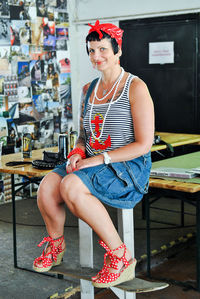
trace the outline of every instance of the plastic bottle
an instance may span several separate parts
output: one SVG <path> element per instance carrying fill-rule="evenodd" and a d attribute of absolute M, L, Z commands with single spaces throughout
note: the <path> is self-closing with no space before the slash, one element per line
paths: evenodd
<path fill-rule="evenodd" d="M 30 158 L 32 155 L 32 141 L 31 134 L 27 131 L 29 130 L 25 129 L 23 130 L 22 143 L 22 152 L 23 158 Z"/>

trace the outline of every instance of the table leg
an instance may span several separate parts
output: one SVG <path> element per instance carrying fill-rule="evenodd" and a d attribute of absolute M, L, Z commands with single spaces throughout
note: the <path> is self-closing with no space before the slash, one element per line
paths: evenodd
<path fill-rule="evenodd" d="M 145 205 L 146 195 L 144 195 L 142 199 L 142 218 L 144 221 L 146 217 L 145 216 Z"/>
<path fill-rule="evenodd" d="M 13 249 L 14 263 L 14 267 L 17 268 L 17 251 L 16 234 L 16 216 L 15 199 L 15 185 L 14 174 L 11 174 L 11 180 L 12 196 L 12 212 L 13 228 Z"/>
<path fill-rule="evenodd" d="M 147 195 L 145 199 L 145 208 L 146 224 L 146 234 L 147 250 L 147 276 L 150 277 L 151 275 L 151 254 L 150 237 L 150 199 L 148 195 Z"/>
<path fill-rule="evenodd" d="M 181 199 L 181 227 L 184 227 L 184 215 L 185 211 L 184 204 L 184 200 Z"/>
<path fill-rule="evenodd" d="M 196 204 L 196 221 L 197 233 L 196 240 L 197 250 L 196 267 L 196 274 L 197 286 L 197 290 L 200 291 L 200 198 L 198 198 Z"/>

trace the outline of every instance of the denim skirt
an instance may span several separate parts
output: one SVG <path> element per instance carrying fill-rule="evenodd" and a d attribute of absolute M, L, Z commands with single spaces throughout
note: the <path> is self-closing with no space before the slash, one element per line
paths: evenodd
<path fill-rule="evenodd" d="M 150 173 L 151 167 L 151 152 L 129 161 L 121 162 L 111 163 L 107 165 L 103 164 L 97 166 L 81 169 L 73 172 L 73 174 L 77 175 L 87 187 L 94 196 L 104 203 L 110 206 L 118 208 L 133 208 L 142 198 L 144 194 L 148 192 L 149 180 Z M 63 177 L 67 175 L 66 170 L 66 163 L 57 166 L 52 171 L 58 174 Z"/>

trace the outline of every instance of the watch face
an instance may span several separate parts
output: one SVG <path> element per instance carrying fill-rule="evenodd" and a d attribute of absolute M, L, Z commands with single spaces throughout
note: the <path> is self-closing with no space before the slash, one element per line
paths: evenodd
<path fill-rule="evenodd" d="M 109 155 L 107 155 L 109 154 L 105 152 L 104 154 L 103 152 L 104 158 L 104 163 L 107 164 L 111 163 L 111 159 Z"/>

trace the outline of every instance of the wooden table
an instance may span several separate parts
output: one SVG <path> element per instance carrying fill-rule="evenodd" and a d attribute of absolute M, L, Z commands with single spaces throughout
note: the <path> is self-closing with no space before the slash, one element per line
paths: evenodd
<path fill-rule="evenodd" d="M 156 135 L 158 135 L 162 138 L 160 139 L 170 144 L 174 147 L 187 145 L 190 144 L 200 144 L 200 133 L 199 135 L 195 134 L 190 134 L 176 133 L 160 132 L 156 132 Z M 153 145 L 151 149 L 152 152 L 157 151 L 163 150 L 167 148 L 168 147 L 164 144 L 156 144 L 158 145 Z"/>
<path fill-rule="evenodd" d="M 16 167 L 10 166 L 6 166 L 5 164 L 10 161 L 14 161 L 23 160 L 21 153 L 13 153 L 15 154 L 10 154 L 1 156 L 0 163 L 0 172 L 4 173 L 17 174 L 33 177 L 37 177 L 46 175 L 49 171 L 47 170 L 37 170 L 39 169 L 34 168 L 30 165 L 14 166 Z M 165 132 L 156 132 L 156 134 L 160 136 L 162 140 L 163 140 L 168 143 L 170 143 L 173 147 L 185 145 L 190 144 L 200 144 L 200 133 L 199 135 L 191 134 L 169 133 Z M 49 151 L 57 152 L 59 148 L 55 147 L 50 147 L 52 148 L 46 148 L 32 151 L 32 158 L 28 159 L 24 159 L 24 161 L 30 161 L 40 159 L 42 159 L 42 154 L 44 150 Z M 167 146 L 163 144 L 159 145 L 153 145 L 151 149 L 152 152 L 159 150 L 167 149 L 166 148 Z"/>
<path fill-rule="evenodd" d="M 14 178 L 15 174 L 21 175 L 27 177 L 29 181 L 28 180 L 27 184 L 34 182 L 35 179 L 39 179 L 46 175 L 50 170 L 40 170 L 32 167 L 32 165 L 8 166 L 4 165 L 8 162 L 13 161 L 19 161 L 23 160 L 21 154 L 22 153 L 15 153 L 1 156 L 0 163 L 0 173 L 7 173 L 11 174 L 12 196 L 13 221 L 13 243 L 14 263 L 14 267 L 19 268 L 17 265 L 17 256 L 16 233 L 16 217 L 15 202 L 16 186 Z M 156 134 L 160 135 L 161 139 L 169 143 L 173 146 L 179 146 L 189 144 L 196 144 L 200 143 L 200 135 L 189 134 L 169 133 L 156 132 Z M 29 159 L 24 159 L 24 161 L 30 161 L 39 159 L 42 159 L 42 154 L 44 150 L 49 151 L 58 152 L 57 146 L 52 148 L 46 148 L 32 151 L 32 157 Z M 151 151 L 156 151 L 166 149 L 166 145 L 153 145 Z M 150 185 L 154 183 L 150 180 Z"/>
<path fill-rule="evenodd" d="M 32 157 L 27 159 L 23 159 L 21 153 L 17 153 L 5 155 L 2 155 L 0 161 L 0 172 L 2 173 L 6 173 L 11 174 L 12 201 L 12 209 L 13 231 L 13 247 L 14 267 L 16 268 L 20 268 L 17 264 L 17 250 L 16 227 L 16 217 L 15 198 L 15 194 L 20 190 L 31 183 L 34 183 L 39 184 L 41 178 L 45 176 L 50 170 L 40 170 L 35 168 L 30 164 L 21 165 L 15 166 L 6 166 L 7 161 L 8 162 L 15 161 L 24 161 L 41 160 L 43 156 L 43 150 L 48 151 L 57 152 L 59 148 L 55 147 L 51 147 L 53 148 L 46 148 L 32 151 Z M 15 184 L 14 174 L 15 175 L 17 174 L 23 176 L 27 178 L 27 181 L 22 183 Z"/>
<path fill-rule="evenodd" d="M 151 251 L 150 246 L 150 209 L 151 201 L 153 201 L 153 196 L 166 197 L 172 196 L 182 201 L 192 205 L 196 207 L 196 227 L 197 231 L 196 240 L 197 249 L 196 266 L 196 281 L 197 289 L 200 293 L 200 178 L 195 181 L 199 181 L 199 183 L 190 182 L 194 179 L 183 180 L 176 181 L 172 179 L 168 179 L 150 178 L 149 187 L 149 192 L 145 199 L 146 214 L 147 234 L 147 275 L 150 276 Z M 176 162 L 176 168 L 178 163 L 180 168 L 188 168 L 188 162 L 191 158 L 191 168 L 194 167 L 195 161 L 199 161 L 199 165 L 196 165 L 197 168 L 200 164 L 200 152 L 196 152 L 172 158 L 167 159 L 157 162 L 153 162 L 153 167 L 158 167 L 165 166 L 172 167 Z"/>
<path fill-rule="evenodd" d="M 32 157 L 30 158 L 23 159 L 21 153 L 15 153 L 6 155 L 2 155 L 0 161 L 0 172 L 3 173 L 17 174 L 29 177 L 40 177 L 45 175 L 50 171 L 48 170 L 40 170 L 35 168 L 30 164 L 21 165 L 15 166 L 6 166 L 7 161 L 8 162 L 15 161 L 27 161 L 38 160 L 42 160 L 44 150 L 47 151 L 57 152 L 59 148 L 55 147 L 50 147 L 52 148 L 46 148 L 35 150 L 32 151 Z"/>

